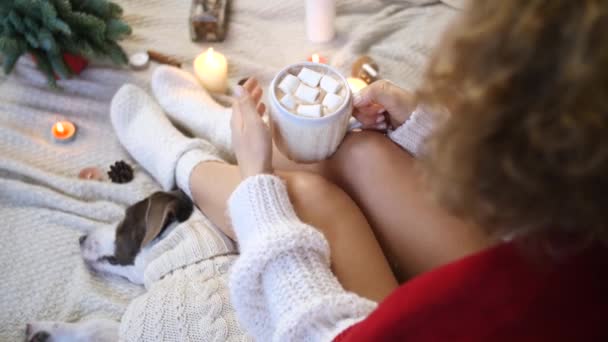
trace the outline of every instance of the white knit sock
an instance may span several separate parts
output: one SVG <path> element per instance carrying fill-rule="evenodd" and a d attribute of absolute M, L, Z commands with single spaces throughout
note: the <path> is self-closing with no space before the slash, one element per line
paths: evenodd
<path fill-rule="evenodd" d="M 153 99 L 141 89 L 133 85 L 126 84 L 115 94 L 111 104 L 111 121 L 120 142 L 133 158 L 157 180 L 166 191 L 174 188 L 176 177 L 181 185 L 189 183 L 182 178 L 189 177 L 192 169 L 186 170 L 185 165 L 195 165 L 203 161 L 222 161 L 218 156 L 218 152 L 210 143 L 200 139 L 187 138 L 174 127 Z M 176 169 L 182 156 L 187 157 L 176 176 Z M 190 194 L 189 186 L 182 190 Z"/>
<path fill-rule="evenodd" d="M 154 95 L 161 106 L 173 122 L 189 131 L 195 136 L 208 140 L 217 147 L 224 159 L 234 162 L 234 154 L 232 150 L 230 125 L 231 109 L 218 104 L 199 84 L 197 80 L 190 74 L 175 67 L 159 66 L 153 73 L 151 85 Z"/>

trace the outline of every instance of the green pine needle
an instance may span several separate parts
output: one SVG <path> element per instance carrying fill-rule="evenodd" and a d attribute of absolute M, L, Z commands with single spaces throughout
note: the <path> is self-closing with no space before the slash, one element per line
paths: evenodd
<path fill-rule="evenodd" d="M 8 55 L 13 54 L 17 54 L 19 51 L 19 45 L 17 39 L 10 37 L 2 36 L 4 37 L 0 37 L 0 49 L 3 53 Z"/>
<path fill-rule="evenodd" d="M 36 32 L 36 31 L 40 30 L 40 24 L 33 18 L 25 17 L 23 21 L 25 25 L 27 28 L 27 30 Z"/>
<path fill-rule="evenodd" d="M 55 73 L 62 79 L 68 79 L 71 75 L 72 74 L 68 67 L 66 65 L 61 55 L 59 55 L 47 53 L 47 56 L 50 63 Z"/>
<path fill-rule="evenodd" d="M 131 34 L 131 29 L 124 21 L 117 19 L 110 19 L 107 23 L 106 35 L 106 39 L 113 41 L 122 39 L 125 36 Z"/>
<path fill-rule="evenodd" d="M 25 30 L 25 26 L 21 18 L 16 12 L 17 11 L 11 10 L 8 16 L 8 19 L 12 25 L 15 29 L 17 31 L 23 34 Z"/>
<path fill-rule="evenodd" d="M 46 29 L 41 29 L 38 34 L 38 41 L 39 41 L 42 48 L 46 51 L 50 53 L 58 54 L 60 49 L 55 40 L 51 32 Z"/>
<path fill-rule="evenodd" d="M 15 65 L 21 54 L 6 54 L 3 61 L 3 69 L 4 73 L 8 75 L 14 68 Z"/>
<path fill-rule="evenodd" d="M 29 51 L 36 59 L 37 66 L 39 70 L 43 72 L 46 76 L 48 85 L 53 88 L 56 88 L 57 86 L 53 69 L 45 54 L 37 50 L 31 49 Z"/>

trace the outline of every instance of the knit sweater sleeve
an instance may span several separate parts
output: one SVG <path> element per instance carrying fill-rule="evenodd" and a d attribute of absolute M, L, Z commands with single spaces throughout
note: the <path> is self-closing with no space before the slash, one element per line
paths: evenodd
<path fill-rule="evenodd" d="M 376 303 L 344 290 L 330 269 L 329 246 L 322 233 L 299 220 L 289 200 L 285 184 L 279 177 L 268 175 L 258 175 L 244 180 L 229 198 L 229 212 L 240 247 L 241 254 L 233 266 L 230 281 L 231 297 L 240 323 L 257 341 L 330 341 L 342 331 L 363 319 L 377 307 Z"/>
<path fill-rule="evenodd" d="M 411 115 L 406 122 L 393 131 L 388 134 L 389 138 L 416 157 L 420 157 L 424 152 L 424 144 L 425 140 L 433 131 L 442 118 L 441 114 L 431 111 L 425 110 L 423 106 L 418 106 Z"/>

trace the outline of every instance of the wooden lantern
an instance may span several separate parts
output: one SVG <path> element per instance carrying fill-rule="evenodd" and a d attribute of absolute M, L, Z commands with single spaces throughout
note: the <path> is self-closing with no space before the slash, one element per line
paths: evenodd
<path fill-rule="evenodd" d="M 192 4 L 189 17 L 190 25 L 190 33 L 192 41 L 218 42 L 224 40 L 226 32 L 227 20 L 227 16 L 229 0 L 192 0 Z"/>

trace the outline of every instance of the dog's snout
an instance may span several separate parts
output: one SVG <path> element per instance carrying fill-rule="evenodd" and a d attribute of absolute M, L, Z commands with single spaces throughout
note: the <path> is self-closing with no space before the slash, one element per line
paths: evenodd
<path fill-rule="evenodd" d="M 30 342 L 48 342 L 51 336 L 48 332 L 44 331 L 39 331 L 41 332 L 37 332 L 29 341 Z"/>
<path fill-rule="evenodd" d="M 88 235 L 83 235 L 79 237 L 79 244 L 82 246 L 86 240 L 87 236 Z"/>

